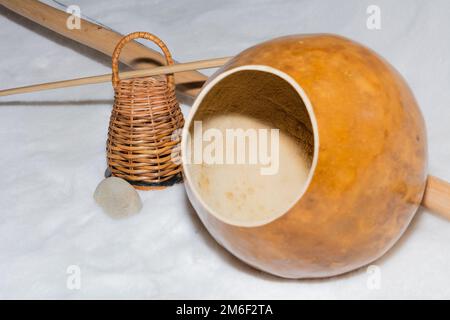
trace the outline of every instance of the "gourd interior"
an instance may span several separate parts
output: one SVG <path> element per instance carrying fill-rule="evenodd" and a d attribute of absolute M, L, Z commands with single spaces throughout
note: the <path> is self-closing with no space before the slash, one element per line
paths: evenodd
<path fill-rule="evenodd" d="M 185 175 L 195 193 L 213 215 L 224 222 L 239 226 L 256 226 L 268 223 L 286 213 L 303 195 L 313 175 L 317 144 L 317 136 L 313 124 L 315 120 L 305 94 L 293 85 L 293 80 L 288 76 L 271 68 L 254 66 L 248 69 L 231 70 L 223 74 L 205 88 L 203 94 L 198 97 L 193 107 L 193 116 L 188 123 L 189 129 L 188 141 L 184 141 L 188 155 L 186 156 Z"/>

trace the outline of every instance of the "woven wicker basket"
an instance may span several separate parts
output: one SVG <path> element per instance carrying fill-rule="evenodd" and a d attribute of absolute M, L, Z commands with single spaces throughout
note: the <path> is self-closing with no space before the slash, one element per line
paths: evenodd
<path fill-rule="evenodd" d="M 164 54 L 168 65 L 172 65 L 173 61 L 171 55 L 166 46 L 158 37 L 146 32 L 135 32 L 124 37 L 117 45 L 112 57 L 112 82 L 115 93 L 114 102 L 109 125 L 107 145 L 107 159 L 109 168 L 113 176 L 123 178 L 132 184 L 135 188 L 144 190 L 164 188 L 182 180 L 180 160 L 180 130 L 185 122 L 175 95 L 174 74 L 119 80 L 118 66 L 120 53 L 126 43 L 137 38 L 143 38 L 153 41 L 160 47 Z"/>

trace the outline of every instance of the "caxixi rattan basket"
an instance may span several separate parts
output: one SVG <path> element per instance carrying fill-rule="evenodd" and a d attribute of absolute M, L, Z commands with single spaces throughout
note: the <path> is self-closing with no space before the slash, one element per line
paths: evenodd
<path fill-rule="evenodd" d="M 112 82 L 115 94 L 113 107 L 110 119 L 107 144 L 107 156 L 108 166 L 112 175 L 126 180 L 139 190 L 160 189 L 181 181 L 180 149 L 181 129 L 185 122 L 175 95 L 174 74 L 127 79 L 120 79 L 118 70 L 119 56 L 123 48 L 128 42 L 138 38 L 143 38 L 152 41 L 158 45 L 164 53 L 168 66 L 174 63 L 167 46 L 156 36 L 146 32 L 134 32 L 122 38 L 115 48 L 112 58 Z"/>

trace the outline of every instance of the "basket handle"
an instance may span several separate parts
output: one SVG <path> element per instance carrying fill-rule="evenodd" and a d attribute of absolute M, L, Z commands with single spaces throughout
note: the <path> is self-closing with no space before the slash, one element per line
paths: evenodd
<path fill-rule="evenodd" d="M 122 50 L 125 45 L 129 42 L 135 39 L 140 38 L 146 39 L 152 41 L 159 46 L 163 53 L 164 53 L 167 65 L 173 65 L 174 62 L 170 53 L 167 47 L 163 41 L 156 36 L 150 33 L 146 32 L 133 32 L 123 37 L 116 46 L 112 55 L 112 84 L 115 89 L 120 82 L 119 75 L 119 57 Z M 168 86 L 173 89 L 175 85 L 173 72 L 172 74 L 167 74 Z"/>

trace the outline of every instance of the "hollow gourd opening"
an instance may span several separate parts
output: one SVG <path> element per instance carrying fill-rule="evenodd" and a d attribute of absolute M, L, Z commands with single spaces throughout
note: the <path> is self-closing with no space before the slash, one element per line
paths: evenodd
<path fill-rule="evenodd" d="M 205 87 L 195 102 L 184 133 L 183 152 L 185 178 L 192 191 L 209 213 L 227 223 L 239 226 L 256 226 L 265 224 L 276 219 L 288 211 L 303 195 L 312 177 L 317 156 L 318 145 L 315 120 L 310 103 L 303 91 L 295 81 L 287 75 L 275 69 L 264 66 L 247 66 L 230 70 L 221 74 Z"/>

